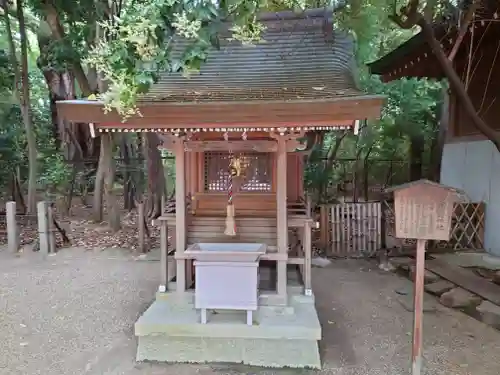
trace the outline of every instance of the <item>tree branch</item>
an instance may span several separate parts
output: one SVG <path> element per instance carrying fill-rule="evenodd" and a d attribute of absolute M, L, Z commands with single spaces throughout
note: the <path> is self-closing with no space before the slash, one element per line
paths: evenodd
<path fill-rule="evenodd" d="M 409 5 L 401 7 L 399 16 L 396 12 L 388 17 L 389 19 L 396 23 L 400 27 L 403 29 L 410 29 L 416 25 L 419 18 L 423 16 L 418 12 L 419 0 L 410 0 Z"/>
<path fill-rule="evenodd" d="M 474 18 L 476 10 L 479 6 L 479 0 L 474 0 L 464 17 L 461 23 L 457 38 L 451 51 L 448 57 L 449 61 L 453 61 L 461 45 L 470 25 Z"/>
<path fill-rule="evenodd" d="M 495 147 L 500 151 L 500 136 L 480 117 L 465 88 L 460 78 L 454 68 L 451 61 L 447 57 L 438 40 L 436 39 L 431 25 L 430 25 L 421 14 L 416 24 L 421 27 L 424 37 L 431 48 L 438 61 L 438 62 L 449 81 L 450 85 L 461 104 L 477 129 L 490 140 L 494 143 Z"/>

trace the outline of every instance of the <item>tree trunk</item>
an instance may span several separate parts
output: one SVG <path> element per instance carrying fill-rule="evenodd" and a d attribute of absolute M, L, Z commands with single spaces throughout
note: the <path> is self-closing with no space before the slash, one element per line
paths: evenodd
<path fill-rule="evenodd" d="M 165 188 L 165 179 L 161 157 L 161 154 L 158 148 L 159 144 L 158 136 L 154 133 L 146 133 L 146 156 L 148 179 L 148 204 L 147 217 L 150 219 L 158 217 L 161 213 L 161 199 L 164 194 Z"/>
<path fill-rule="evenodd" d="M 410 181 L 421 180 L 422 176 L 423 156 L 425 147 L 425 139 L 421 134 L 410 136 L 410 160 L 409 177 Z"/>
<path fill-rule="evenodd" d="M 363 167 L 364 184 L 363 182 L 364 190 L 364 194 L 365 200 L 367 203 L 370 199 L 370 195 L 369 193 L 370 191 L 369 174 L 370 162 L 369 158 L 374 146 L 374 144 L 372 144 L 369 148 L 364 158 Z"/>
<path fill-rule="evenodd" d="M 6 29 L 12 64 L 15 70 L 15 83 L 16 81 L 15 95 L 19 102 L 27 139 L 29 170 L 27 208 L 27 213 L 32 214 L 36 212 L 36 191 L 37 169 L 37 158 L 36 141 L 30 107 L 30 92 L 28 64 L 28 54 L 27 37 L 23 4 L 22 0 L 18 0 L 16 6 L 16 13 L 18 20 L 21 45 L 21 63 L 19 64 L 17 60 L 17 55 L 10 22 L 8 6 L 7 2 L 1 2 L 4 13 Z"/>
<path fill-rule="evenodd" d="M 438 125 L 438 130 L 437 134 L 433 140 L 431 148 L 430 165 L 429 178 L 434 181 L 439 182 L 440 178 L 441 164 L 445 140 L 448 127 L 449 115 L 449 95 L 448 88 L 444 86 L 443 91 L 443 100 L 441 104 L 440 108 L 438 108 L 438 114 L 440 118 Z"/>
<path fill-rule="evenodd" d="M 65 33 L 55 6 L 51 1 L 44 1 L 43 8 L 45 12 L 45 18 L 50 28 L 53 38 L 61 43 L 67 44 L 66 37 Z M 88 97 L 93 93 L 87 77 L 80 61 L 75 59 L 71 63 L 71 68 L 72 72 L 78 83 L 83 96 Z"/>
<path fill-rule="evenodd" d="M 106 144 L 102 139 L 108 135 L 104 133 L 100 137 L 100 155 L 97 169 L 95 178 L 95 182 L 93 196 L 94 201 L 93 204 L 93 218 L 95 222 L 103 222 L 103 201 L 104 183 L 106 163 L 104 155 L 106 155 Z"/>
<path fill-rule="evenodd" d="M 28 148 L 29 174 L 28 190 L 27 209 L 27 214 L 32 214 L 36 212 L 36 191 L 37 169 L 37 156 L 36 141 L 31 113 L 30 102 L 30 92 L 29 77 L 27 35 L 24 15 L 23 0 L 17 0 L 17 13 L 19 25 L 19 30 L 21 42 L 21 80 L 22 84 L 21 101 L 21 110 L 26 133 Z"/>
<path fill-rule="evenodd" d="M 120 229 L 120 217 L 117 199 L 114 187 L 115 173 L 113 154 L 113 141 L 111 133 L 106 133 L 101 136 L 101 156 L 99 165 L 102 166 L 102 170 L 104 175 L 104 187 L 106 198 L 106 204 L 108 216 L 108 222 L 111 229 L 116 232 Z"/>

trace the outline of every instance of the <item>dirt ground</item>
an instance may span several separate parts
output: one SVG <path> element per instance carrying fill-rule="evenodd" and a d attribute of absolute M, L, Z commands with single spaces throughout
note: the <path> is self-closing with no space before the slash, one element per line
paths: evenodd
<path fill-rule="evenodd" d="M 18 258 L 0 250 L 0 375 L 68 375 L 72 374 L 107 375 L 204 375 L 227 374 L 284 375 L 313 373 L 305 370 L 268 370 L 236 365 L 175 365 L 140 363 L 134 361 L 136 343 L 133 334 L 133 323 L 152 300 L 158 284 L 159 271 L 157 262 L 137 261 L 130 255 L 118 249 L 95 252 L 73 249 L 63 251 L 45 260 L 39 259 L 39 254 L 28 253 Z M 395 289 L 410 285 L 408 280 L 377 270 L 376 265 L 363 260 L 351 261 L 336 261 L 328 268 L 313 270 L 314 286 L 324 337 L 321 346 L 324 369 L 321 374 L 338 374 L 347 375 L 368 374 L 401 375 L 409 373 L 410 346 L 412 317 L 396 300 Z M 426 374 L 439 375 L 498 375 L 500 371 L 500 332 L 460 313 L 438 305 L 435 313 L 425 315 L 424 350 Z"/>

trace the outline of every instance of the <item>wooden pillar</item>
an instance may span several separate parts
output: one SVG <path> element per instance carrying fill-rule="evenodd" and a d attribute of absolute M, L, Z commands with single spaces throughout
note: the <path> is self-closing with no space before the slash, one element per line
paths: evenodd
<path fill-rule="evenodd" d="M 10 253 L 17 253 L 19 246 L 19 233 L 16 220 L 16 202 L 12 201 L 8 201 L 6 205 L 6 213 L 7 229 L 8 249 Z"/>
<path fill-rule="evenodd" d="M 176 213 L 176 288 L 177 292 L 182 293 L 186 290 L 186 262 L 184 258 L 184 254 L 186 247 L 186 202 L 185 179 L 185 158 L 184 141 L 179 138 L 175 143 L 175 170 L 176 174 L 175 179 L 175 191 Z"/>
<path fill-rule="evenodd" d="M 166 221 L 162 220 L 160 223 L 160 263 L 161 267 L 160 280 L 159 292 L 166 292 L 168 289 L 168 230 Z"/>
<path fill-rule="evenodd" d="M 308 296 L 312 296 L 312 282 L 311 278 L 312 268 L 312 246 L 311 229 L 312 220 L 306 220 L 304 227 L 303 239 L 304 261 L 303 273 L 304 290 L 304 294 Z"/>
<path fill-rule="evenodd" d="M 277 219 L 277 245 L 280 256 L 279 260 L 277 262 L 277 285 L 276 287 L 278 296 L 286 298 L 287 292 L 287 265 L 288 243 L 287 203 L 287 163 L 286 140 L 282 135 L 277 138 L 278 146 L 277 150 L 276 179 Z"/>

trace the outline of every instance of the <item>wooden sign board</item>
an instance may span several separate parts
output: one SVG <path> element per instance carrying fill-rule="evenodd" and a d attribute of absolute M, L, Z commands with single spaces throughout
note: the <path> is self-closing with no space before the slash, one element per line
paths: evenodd
<path fill-rule="evenodd" d="M 454 205 L 457 199 L 457 195 L 445 187 L 441 187 L 437 184 L 432 185 L 422 182 L 403 188 L 394 190 L 395 204 L 396 237 L 401 238 L 431 240 L 439 240 L 448 241 L 450 237 L 451 225 L 451 221 L 453 213 Z"/>

